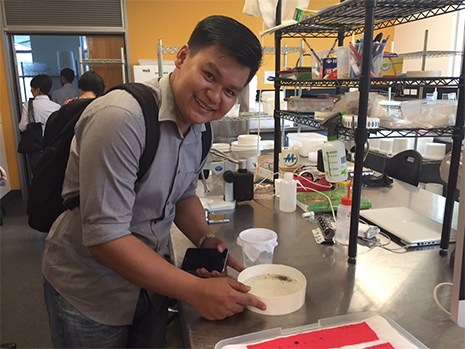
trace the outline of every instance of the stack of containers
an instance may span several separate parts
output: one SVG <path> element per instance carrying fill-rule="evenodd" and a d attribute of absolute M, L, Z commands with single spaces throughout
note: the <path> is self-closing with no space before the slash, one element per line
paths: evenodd
<path fill-rule="evenodd" d="M 247 160 L 247 170 L 251 172 L 255 172 L 256 167 L 258 158 L 260 151 L 260 142 L 261 138 L 257 135 L 243 134 L 238 136 L 238 140 L 231 143 L 231 154 L 234 159 L 241 160 Z"/>

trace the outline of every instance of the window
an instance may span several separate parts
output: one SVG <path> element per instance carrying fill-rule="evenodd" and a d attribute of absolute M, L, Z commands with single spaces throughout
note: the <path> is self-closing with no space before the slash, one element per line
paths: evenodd
<path fill-rule="evenodd" d="M 17 68 L 18 73 L 19 77 L 21 96 L 22 102 L 26 102 L 28 99 L 33 97 L 30 88 L 30 82 L 35 74 L 33 75 L 30 74 L 31 68 L 34 66 L 32 53 L 31 46 L 30 36 L 14 35 L 14 44 L 16 56 Z"/>

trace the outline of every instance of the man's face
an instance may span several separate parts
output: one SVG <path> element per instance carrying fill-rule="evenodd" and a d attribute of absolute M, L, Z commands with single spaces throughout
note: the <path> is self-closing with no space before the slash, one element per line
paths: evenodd
<path fill-rule="evenodd" d="M 251 69 L 241 64 L 232 56 L 219 46 L 214 46 L 200 50 L 193 56 L 186 44 L 178 53 L 175 61 L 176 67 L 170 78 L 171 88 L 175 99 L 178 125 L 182 131 L 186 132 L 190 124 L 199 124 L 220 119 L 230 110 L 236 101 L 239 94 L 245 85 Z"/>

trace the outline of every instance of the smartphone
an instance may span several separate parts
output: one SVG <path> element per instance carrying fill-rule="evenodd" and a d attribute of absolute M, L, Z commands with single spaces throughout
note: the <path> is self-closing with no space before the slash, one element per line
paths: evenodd
<path fill-rule="evenodd" d="M 208 271 L 211 272 L 215 270 L 221 273 L 224 272 L 228 256 L 228 249 L 226 249 L 221 253 L 215 248 L 188 248 L 184 257 L 181 269 L 191 273 L 195 273 L 198 268 L 204 268 Z"/>

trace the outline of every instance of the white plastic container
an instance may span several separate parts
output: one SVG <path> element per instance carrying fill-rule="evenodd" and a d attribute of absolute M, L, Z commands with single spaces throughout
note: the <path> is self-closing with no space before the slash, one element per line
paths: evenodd
<path fill-rule="evenodd" d="M 322 151 L 326 180 L 333 183 L 337 182 L 341 182 L 346 180 L 348 176 L 347 168 L 346 155 L 344 143 L 338 140 L 331 140 L 330 138 L 337 136 L 329 136 L 328 141 L 323 144 Z"/>
<path fill-rule="evenodd" d="M 279 207 L 280 211 L 285 212 L 294 212 L 296 209 L 296 205 L 297 183 L 293 179 L 293 173 L 291 172 L 284 173 L 284 178 L 281 182 L 279 192 L 280 196 L 279 203 Z"/>
<path fill-rule="evenodd" d="M 379 153 L 386 155 L 392 155 L 392 153 L 393 139 L 380 139 L 379 148 Z"/>
<path fill-rule="evenodd" d="M 349 244 L 350 224 L 352 197 L 341 197 L 341 203 L 337 209 L 337 217 L 335 239 L 340 244 L 347 245 Z"/>
<path fill-rule="evenodd" d="M 302 156 L 307 157 L 310 152 L 316 152 L 321 149 L 327 137 L 318 133 L 313 132 L 309 133 L 287 133 L 289 147 L 297 146 L 299 150 L 299 155 Z"/>
<path fill-rule="evenodd" d="M 402 116 L 407 120 L 417 125 L 427 127 L 438 127 L 454 125 L 457 111 L 458 103 L 457 101 L 441 100 L 413 100 L 411 101 L 403 101 L 401 104 L 401 108 Z"/>
<path fill-rule="evenodd" d="M 337 78 L 340 79 L 349 79 L 350 77 L 350 66 L 349 61 L 350 57 L 349 52 L 349 46 L 341 46 L 336 48 L 337 60 Z"/>
<path fill-rule="evenodd" d="M 426 143 L 425 146 L 425 150 L 423 156 L 425 159 L 432 160 L 442 160 L 446 154 L 446 144 L 442 143 L 435 143 L 431 142 L 433 143 Z"/>
<path fill-rule="evenodd" d="M 268 315 L 283 315 L 291 313 L 299 309 L 304 305 L 305 301 L 307 281 L 305 276 L 297 269 L 285 265 L 277 264 L 265 264 L 246 268 L 238 276 L 237 280 L 252 287 L 250 294 L 266 304 L 266 310 L 261 310 L 252 306 L 246 306 L 251 311 L 259 314 Z M 245 344 L 239 348 L 246 348 Z"/>

